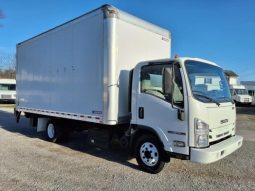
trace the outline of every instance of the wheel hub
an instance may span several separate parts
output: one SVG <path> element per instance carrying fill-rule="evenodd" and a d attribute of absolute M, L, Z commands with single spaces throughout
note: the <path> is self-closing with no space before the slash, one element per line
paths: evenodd
<path fill-rule="evenodd" d="M 145 153 L 144 154 L 147 159 L 150 159 L 151 157 L 151 153 L 149 151 L 145 151 Z"/>
<path fill-rule="evenodd" d="M 54 124 L 53 126 L 53 124 L 49 124 L 47 130 L 48 137 L 51 139 L 54 138 L 55 134 Z"/>
<path fill-rule="evenodd" d="M 154 144 L 149 142 L 145 142 L 145 143 L 141 145 L 140 150 L 140 155 L 141 159 L 143 162 L 144 163 L 149 166 L 155 166 L 157 163 L 159 159 L 158 150 Z"/>

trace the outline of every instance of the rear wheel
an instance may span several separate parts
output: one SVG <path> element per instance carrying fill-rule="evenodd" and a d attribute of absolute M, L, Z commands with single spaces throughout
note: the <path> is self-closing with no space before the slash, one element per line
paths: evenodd
<path fill-rule="evenodd" d="M 59 128 L 55 122 L 51 121 L 49 122 L 48 123 L 46 129 L 46 137 L 48 141 L 53 142 L 60 142 L 63 138 L 63 133 L 60 128 Z"/>
<path fill-rule="evenodd" d="M 144 170 L 151 173 L 156 173 L 160 172 L 163 168 L 165 164 L 164 159 L 163 161 L 164 152 L 162 147 L 158 140 L 153 136 L 151 135 L 144 135 L 138 139 L 136 144 L 135 151 L 136 159 L 140 167 Z"/>

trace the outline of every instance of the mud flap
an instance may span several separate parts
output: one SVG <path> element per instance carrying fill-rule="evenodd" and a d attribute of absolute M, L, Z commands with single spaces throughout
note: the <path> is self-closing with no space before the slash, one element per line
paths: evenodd
<path fill-rule="evenodd" d="M 16 108 L 14 108 L 14 114 L 16 119 L 16 123 L 19 123 L 21 112 L 16 110 Z"/>

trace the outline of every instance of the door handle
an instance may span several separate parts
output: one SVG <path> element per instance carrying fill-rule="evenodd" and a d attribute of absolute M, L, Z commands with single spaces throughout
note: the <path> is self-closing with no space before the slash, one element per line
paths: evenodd
<path fill-rule="evenodd" d="M 185 115 L 183 110 L 179 109 L 177 111 L 178 115 L 178 119 L 182 121 L 186 120 L 185 119 Z"/>
<path fill-rule="evenodd" d="M 144 119 L 144 107 L 139 107 L 138 112 L 138 116 L 140 119 Z"/>

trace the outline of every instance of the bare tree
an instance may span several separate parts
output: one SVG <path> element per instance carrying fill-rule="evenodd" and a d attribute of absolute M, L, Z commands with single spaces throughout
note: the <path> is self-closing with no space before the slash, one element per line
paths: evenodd
<path fill-rule="evenodd" d="M 15 73 L 16 59 L 16 55 L 14 54 L 0 54 L 0 78 L 6 78 L 15 79 L 16 71 Z"/>
<path fill-rule="evenodd" d="M 16 58 L 15 54 L 7 54 L 1 51 L 0 52 L 0 78 L 15 78 L 15 72 Z M 5 17 L 5 16 L 2 10 L 0 8 L 0 19 L 4 19 Z M 0 28 L 4 26 L 1 23 L 0 22 Z"/>

